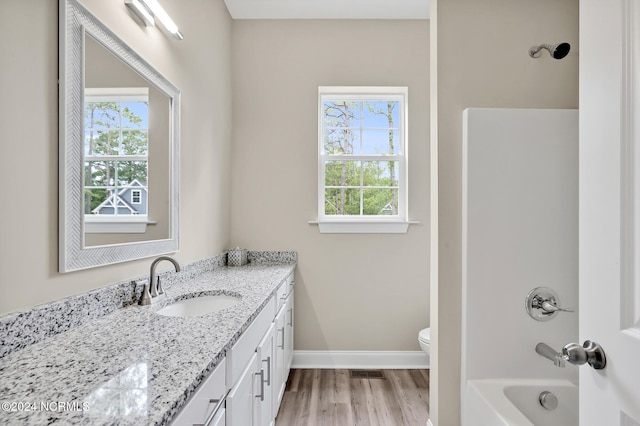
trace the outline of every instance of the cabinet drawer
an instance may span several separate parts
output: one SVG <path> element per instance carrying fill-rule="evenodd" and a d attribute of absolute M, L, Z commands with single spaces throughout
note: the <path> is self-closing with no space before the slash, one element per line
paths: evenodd
<path fill-rule="evenodd" d="M 226 372 L 226 361 L 224 358 L 222 361 L 197 389 L 185 406 L 172 423 L 175 426 L 203 424 L 217 405 L 217 401 L 225 396 L 227 389 L 225 380 Z"/>
<path fill-rule="evenodd" d="M 247 329 L 229 351 L 226 358 L 227 362 L 227 368 L 226 377 L 227 383 L 233 385 L 241 375 L 249 360 L 255 353 L 256 349 L 272 322 L 276 312 L 276 300 L 272 297 Z"/>

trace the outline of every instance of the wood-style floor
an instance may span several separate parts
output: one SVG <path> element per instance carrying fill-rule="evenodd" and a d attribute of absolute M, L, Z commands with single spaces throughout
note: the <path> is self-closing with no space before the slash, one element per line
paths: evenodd
<path fill-rule="evenodd" d="M 292 369 L 288 381 L 276 422 L 276 426 L 393 426 L 407 425 L 425 426 L 428 418 L 429 384 L 429 370 L 381 370 L 385 378 L 351 378 L 350 370 L 312 369 Z"/>

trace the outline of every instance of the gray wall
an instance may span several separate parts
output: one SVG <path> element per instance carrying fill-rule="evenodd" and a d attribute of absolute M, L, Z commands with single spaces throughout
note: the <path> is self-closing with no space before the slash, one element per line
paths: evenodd
<path fill-rule="evenodd" d="M 296 350 L 418 350 L 417 332 L 428 325 L 429 313 L 429 68 L 429 21 L 331 21 L 295 20 L 269 21 L 233 21 L 233 106 L 232 191 L 232 244 L 254 249 L 293 249 L 300 253 L 296 287 Z M 407 234 L 386 235 L 320 234 L 317 227 L 307 222 L 317 219 L 318 86 L 342 86 L 348 85 L 409 86 L 409 217 L 422 223 L 410 226 Z"/>
<path fill-rule="evenodd" d="M 439 329 L 432 336 L 432 364 L 438 368 L 431 373 L 431 413 L 434 426 L 460 425 L 461 286 L 462 162 L 462 110 L 469 107 L 534 108 L 578 108 L 578 0 L 543 0 L 534 2 L 506 0 L 430 0 L 432 8 L 431 19 L 438 31 L 431 49 L 436 56 L 437 80 L 433 82 L 437 88 L 437 94 L 434 123 L 437 127 L 439 181 L 438 186 L 439 194 L 438 277 L 432 286 L 432 300 L 431 323 Z M 555 43 L 568 40 L 572 46 L 572 52 L 562 61 L 553 60 L 544 52 L 540 59 L 531 59 L 527 52 L 531 46 L 542 43 Z"/>
<path fill-rule="evenodd" d="M 182 91 L 181 174 L 181 249 L 175 256 L 183 264 L 217 254 L 234 244 L 254 249 L 292 249 L 300 252 L 296 349 L 331 350 L 418 350 L 417 331 L 428 325 L 429 158 L 428 151 L 428 21 L 231 21 L 223 2 L 165 0 L 163 4 L 186 35 L 179 43 L 157 28 L 141 28 L 130 17 L 124 4 L 94 0 L 83 0 L 85 5 Z M 4 209 L 0 226 L 2 250 L 0 260 L 0 314 L 26 308 L 147 273 L 149 259 L 65 274 L 58 274 L 57 119 L 57 3 L 48 1 L 26 2 L 11 0 L 0 3 L 0 22 L 7 33 L 22 35 L 0 39 L 0 54 L 3 58 L 0 82 L 5 99 L 2 109 L 0 135 L 5 150 L 0 158 L 0 176 L 5 183 L 22 177 L 21 185 L 4 185 L 3 197 L 34 208 L 25 210 Z M 317 87 L 321 85 L 409 85 L 410 219 L 422 222 L 401 235 L 319 235 L 317 227 L 307 224 L 317 215 Z M 234 116 L 233 161 L 231 150 L 231 104 Z M 22 113 L 28 103 L 31 114 Z"/>
<path fill-rule="evenodd" d="M 0 314 L 22 309 L 148 273 L 149 259 L 65 274 L 58 274 L 58 94 L 57 90 L 58 62 L 58 2 L 49 0 L 3 0 L 0 4 L 0 27 L 4 33 L 0 40 L 0 92 L 3 96 L 0 117 L 0 139 L 3 151 L 0 157 L 0 178 L 3 198 L 26 208 L 19 209 L 5 205 L 0 218 Z M 175 256 L 180 262 L 187 263 L 218 254 L 228 248 L 230 229 L 229 193 L 231 122 L 231 81 L 230 54 L 232 21 L 222 1 L 194 0 L 163 0 L 162 4 L 182 29 L 186 39 L 179 42 L 160 29 L 140 27 L 130 16 L 123 2 L 84 0 L 83 4 L 182 91 L 181 170 L 181 249 Z"/>

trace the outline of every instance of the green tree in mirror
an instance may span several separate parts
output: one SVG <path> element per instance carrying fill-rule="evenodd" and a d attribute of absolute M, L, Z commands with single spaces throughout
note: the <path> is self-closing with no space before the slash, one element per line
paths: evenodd
<path fill-rule="evenodd" d="M 398 137 L 398 128 L 394 124 L 398 119 L 397 109 L 398 101 L 332 101 L 324 103 L 323 117 L 324 121 L 324 150 L 326 155 L 346 157 L 345 159 L 326 161 L 325 166 L 325 215 L 398 215 L 398 198 L 399 162 L 395 160 L 376 160 L 375 157 L 381 157 L 397 154 L 399 148 L 395 142 Z M 347 157 L 361 157 L 352 160 Z"/>
<path fill-rule="evenodd" d="M 88 95 L 85 104 L 85 189 L 84 214 L 122 215 L 147 214 L 147 185 L 149 136 L 148 127 L 148 101 L 142 100 L 115 101 L 93 100 Z"/>

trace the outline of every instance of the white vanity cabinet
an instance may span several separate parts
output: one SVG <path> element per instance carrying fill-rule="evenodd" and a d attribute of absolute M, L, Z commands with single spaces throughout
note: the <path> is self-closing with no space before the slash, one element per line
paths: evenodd
<path fill-rule="evenodd" d="M 172 424 L 179 426 L 205 425 L 210 426 L 274 426 L 279 407 L 286 385 L 293 353 L 294 296 L 293 291 L 293 272 L 279 287 L 245 331 L 227 352 L 225 358 L 197 391 Z M 217 402 L 226 395 L 226 400 L 221 405 Z M 212 414 L 215 407 L 218 413 Z"/>
<path fill-rule="evenodd" d="M 253 399 L 251 407 L 241 404 L 236 408 L 232 399 L 239 397 L 232 392 L 227 403 L 227 426 L 273 426 L 277 415 L 288 377 L 293 351 L 294 300 L 293 295 L 294 278 L 293 273 L 278 287 L 269 307 L 269 314 L 263 310 L 227 356 L 228 362 L 228 371 L 227 380 L 236 383 L 235 374 L 236 364 L 235 354 L 246 354 L 247 347 L 254 346 L 255 360 L 250 361 L 254 377 L 253 386 Z M 262 330 L 260 341 L 256 339 L 255 334 L 249 341 L 242 343 L 242 349 L 236 348 L 247 333 L 253 333 L 254 326 L 258 330 Z M 246 413 L 252 413 L 251 420 L 245 415 L 235 413 L 241 408 Z M 245 386 L 247 390 L 242 395 L 248 395 L 248 380 Z"/>
<path fill-rule="evenodd" d="M 293 348 L 294 300 L 293 287 L 294 283 L 292 274 L 280 288 L 278 292 L 280 305 L 274 321 L 275 332 L 274 343 L 274 367 L 273 405 L 274 417 L 276 416 L 285 390 L 293 355 Z"/>
<path fill-rule="evenodd" d="M 285 385 L 291 368 L 293 356 L 294 334 L 294 293 L 292 289 L 287 298 L 285 307 L 286 311 L 285 322 L 284 356 L 285 369 L 284 373 L 285 381 Z"/>
<path fill-rule="evenodd" d="M 256 352 L 257 358 L 262 374 L 261 380 L 260 401 L 256 402 L 260 407 L 255 424 L 259 425 L 272 426 L 275 424 L 275 417 L 273 401 L 274 397 L 274 355 L 275 325 L 272 321 L 267 332 L 257 348 Z"/>
<path fill-rule="evenodd" d="M 286 332 L 285 324 L 286 310 L 284 305 L 278 312 L 274 320 L 275 335 L 274 342 L 274 363 L 273 368 L 274 372 L 273 401 L 273 407 L 274 415 L 277 415 L 278 410 L 283 396 L 286 385 L 285 366 L 285 357 L 284 350 L 285 348 Z"/>
<path fill-rule="evenodd" d="M 267 384 L 272 368 L 272 346 L 273 322 L 277 305 L 276 298 L 271 297 L 265 306 L 248 328 L 233 346 L 227 354 L 227 382 L 233 384 L 227 402 L 227 426 L 250 426 L 269 425 L 272 417 L 271 402 L 271 396 L 266 394 L 271 390 L 271 386 Z M 265 407 L 268 403 L 270 407 Z"/>
<path fill-rule="evenodd" d="M 227 425 L 236 425 L 251 426 L 255 424 L 254 422 L 256 406 L 255 400 L 256 390 L 260 387 L 255 384 L 259 377 L 257 374 L 257 357 L 254 351 L 244 371 L 238 377 L 237 381 L 231 390 L 227 399 L 226 414 Z"/>
<path fill-rule="evenodd" d="M 252 354 L 245 368 L 236 381 L 227 399 L 227 426 L 254 426 L 274 424 L 275 416 L 272 410 L 272 388 L 271 384 L 273 341 L 273 324 L 270 323 L 267 332 Z"/>
<path fill-rule="evenodd" d="M 226 380 L 226 361 L 224 358 L 216 367 L 203 383 L 196 391 L 185 406 L 171 424 L 177 426 L 208 425 L 206 426 L 225 426 L 226 413 L 225 412 L 225 398 L 227 393 Z"/>

